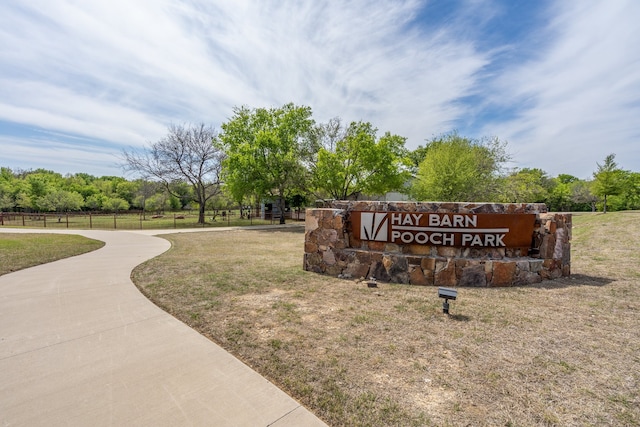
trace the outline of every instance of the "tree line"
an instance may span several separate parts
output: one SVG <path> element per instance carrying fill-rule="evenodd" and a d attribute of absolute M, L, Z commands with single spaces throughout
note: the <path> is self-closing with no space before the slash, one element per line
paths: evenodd
<path fill-rule="evenodd" d="M 546 203 L 551 211 L 579 211 L 640 209 L 640 173 L 619 169 L 613 153 L 597 164 L 591 180 L 583 180 L 567 174 L 551 177 L 541 169 L 507 169 L 506 165 L 512 160 L 505 143 L 496 138 L 468 138 L 454 132 L 436 137 L 414 150 L 405 148 L 406 138 L 386 132 L 380 136 L 372 123 L 361 121 L 347 124 L 337 117 L 325 123 L 315 123 L 310 107 L 287 104 L 278 108 L 235 108 L 232 117 L 217 130 L 204 124 L 169 126 L 166 137 L 139 150 L 123 150 L 121 157 L 123 170 L 135 174 L 134 180 L 113 176 L 97 177 L 84 173 L 63 176 L 58 173 L 41 169 L 25 171 L 0 168 L 0 211 L 62 212 L 82 210 L 125 211 L 131 209 L 151 211 L 198 209 L 200 222 L 205 223 L 205 209 L 223 209 L 232 205 L 250 205 L 265 201 L 274 202 L 283 213 L 286 206 L 305 207 L 316 200 L 372 198 L 396 192 L 415 200 Z"/>

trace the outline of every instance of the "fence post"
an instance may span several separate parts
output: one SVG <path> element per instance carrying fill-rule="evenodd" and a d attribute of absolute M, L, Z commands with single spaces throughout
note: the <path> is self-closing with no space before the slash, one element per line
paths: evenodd
<path fill-rule="evenodd" d="M 89 212 L 89 217 L 90 229 L 92 229 L 92 214 L 93 213 Z"/>
<path fill-rule="evenodd" d="M 25 226 L 25 216 L 24 212 L 21 213 L 22 219 L 22 225 Z"/>
<path fill-rule="evenodd" d="M 0 210 L 0 225 L 2 225 L 3 227 L 4 223 L 3 218 L 3 214 Z"/>
<path fill-rule="evenodd" d="M 44 222 L 44 228 L 46 228 L 46 214 L 47 213 L 43 214 Z"/>
<path fill-rule="evenodd" d="M 66 216 L 66 227 L 68 230 L 69 226 L 69 215 L 67 211 Z"/>
<path fill-rule="evenodd" d="M 114 230 L 117 229 L 116 213 L 114 213 Z"/>

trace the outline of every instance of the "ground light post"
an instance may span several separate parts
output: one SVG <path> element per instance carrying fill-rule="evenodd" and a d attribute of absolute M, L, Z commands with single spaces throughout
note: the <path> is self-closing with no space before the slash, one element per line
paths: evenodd
<path fill-rule="evenodd" d="M 457 290 L 443 287 L 438 287 L 438 296 L 444 299 L 443 304 L 443 314 L 449 315 L 449 300 L 456 300 L 457 296 Z"/>

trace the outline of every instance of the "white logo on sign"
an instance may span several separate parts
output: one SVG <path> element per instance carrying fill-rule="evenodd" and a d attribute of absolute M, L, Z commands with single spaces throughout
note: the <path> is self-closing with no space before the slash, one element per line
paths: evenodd
<path fill-rule="evenodd" d="M 360 235 L 362 240 L 382 241 L 386 242 L 388 238 L 388 222 L 387 213 L 365 212 L 361 212 L 361 226 Z"/>

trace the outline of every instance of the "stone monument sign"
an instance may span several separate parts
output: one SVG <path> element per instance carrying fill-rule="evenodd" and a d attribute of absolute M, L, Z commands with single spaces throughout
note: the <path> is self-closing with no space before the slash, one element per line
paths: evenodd
<path fill-rule="evenodd" d="M 452 286 L 507 286 L 534 283 L 570 274 L 570 252 L 571 214 L 548 213 L 545 204 L 366 202 L 337 201 L 328 208 L 306 210 L 306 225 L 304 265 L 305 270 L 336 276 L 375 278 L 382 281 L 423 285 Z"/>

